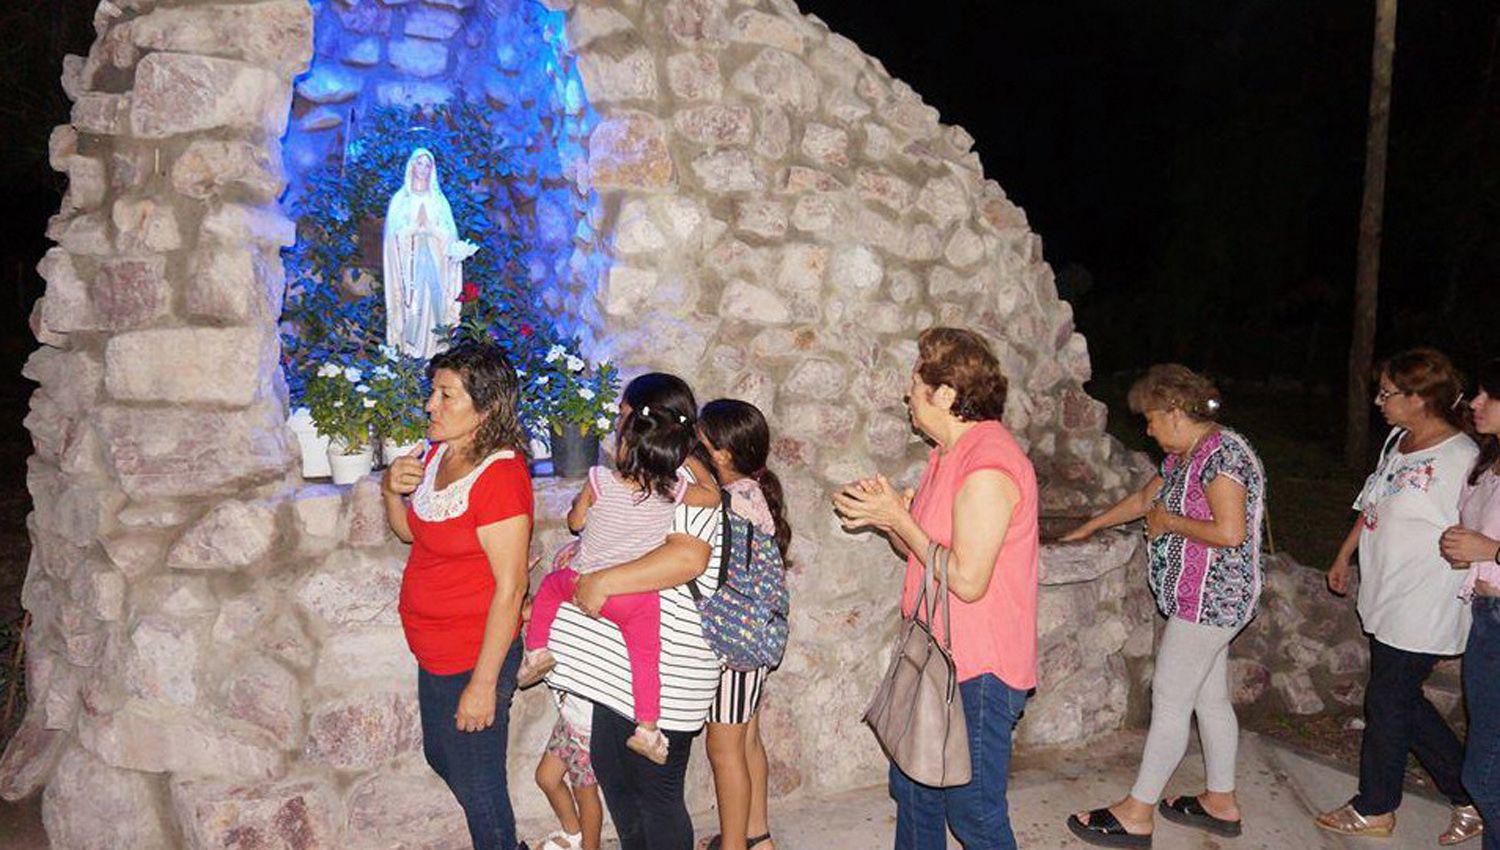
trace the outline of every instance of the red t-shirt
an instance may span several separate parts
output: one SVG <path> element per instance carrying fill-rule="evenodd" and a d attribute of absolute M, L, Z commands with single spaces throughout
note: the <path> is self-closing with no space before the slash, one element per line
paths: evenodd
<path fill-rule="evenodd" d="M 421 668 L 436 675 L 451 675 L 472 670 L 478 658 L 495 584 L 489 561 L 478 540 L 477 529 L 524 513 L 529 519 L 533 513 L 533 491 L 525 460 L 510 451 L 494 453 L 467 475 L 438 490 L 435 485 L 438 460 L 445 447 L 440 446 L 428 454 L 424 479 L 408 506 L 407 518 L 414 538 L 403 576 L 399 609 L 408 644 Z"/>
<path fill-rule="evenodd" d="M 960 682 L 991 672 L 1014 689 L 1026 690 L 1036 686 L 1038 587 L 1040 550 L 1038 488 L 1032 464 L 1008 430 L 997 421 L 983 421 L 970 428 L 947 453 L 934 449 L 912 505 L 912 516 L 927 535 L 942 546 L 952 546 L 954 502 L 966 476 L 981 469 L 996 469 L 1012 479 L 1021 498 L 1014 510 L 987 589 L 979 600 L 968 604 L 950 593 L 952 632 L 952 653 Z M 922 564 L 912 556 L 905 576 L 902 611 L 909 616 L 913 611 L 923 576 Z M 941 625 L 934 630 L 941 636 Z"/>

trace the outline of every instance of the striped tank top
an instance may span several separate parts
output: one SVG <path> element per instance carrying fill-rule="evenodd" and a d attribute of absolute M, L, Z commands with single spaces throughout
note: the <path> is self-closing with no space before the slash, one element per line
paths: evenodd
<path fill-rule="evenodd" d="M 689 479 L 685 471 L 679 470 L 671 501 L 652 493 L 645 495 L 604 466 L 595 466 L 589 470 L 589 482 L 594 497 L 579 543 L 579 551 L 572 568 L 581 575 L 637 559 L 661 545 L 672 525 L 673 515 L 689 484 Z"/>

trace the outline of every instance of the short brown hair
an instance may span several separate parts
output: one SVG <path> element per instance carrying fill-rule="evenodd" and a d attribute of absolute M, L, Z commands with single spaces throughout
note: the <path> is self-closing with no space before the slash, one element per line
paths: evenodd
<path fill-rule="evenodd" d="M 1210 421 L 1217 418 L 1221 405 L 1221 398 L 1218 390 L 1211 380 L 1181 364 L 1157 364 L 1149 368 L 1147 372 L 1132 385 L 1126 398 L 1131 411 L 1140 415 L 1153 410 L 1178 410 L 1199 421 Z"/>
<path fill-rule="evenodd" d="M 1002 419 L 1009 384 L 985 339 L 972 331 L 948 327 L 932 327 L 923 332 L 918 339 L 919 355 L 917 373 L 924 383 L 935 388 L 946 385 L 956 392 L 951 412 L 961 420 L 972 422 Z"/>
<path fill-rule="evenodd" d="M 1385 376 L 1402 392 L 1420 397 L 1428 411 L 1457 427 L 1463 427 L 1464 411 L 1461 407 L 1463 380 L 1462 376 L 1447 356 L 1434 348 L 1419 347 L 1396 354 L 1382 362 L 1376 372 L 1376 377 Z"/>

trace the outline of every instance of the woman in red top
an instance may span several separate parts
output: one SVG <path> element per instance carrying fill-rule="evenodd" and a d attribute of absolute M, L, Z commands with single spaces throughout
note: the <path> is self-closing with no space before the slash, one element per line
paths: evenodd
<path fill-rule="evenodd" d="M 918 490 L 898 493 L 883 476 L 847 485 L 833 500 L 846 528 L 867 527 L 881 531 L 907 560 L 901 610 L 912 617 L 931 545 L 948 549 L 952 653 L 967 721 L 972 778 L 967 785 L 939 789 L 917 783 L 892 764 L 889 775 L 891 795 L 897 804 L 895 850 L 945 850 L 949 828 L 965 848 L 1013 850 L 1016 846 L 1005 797 L 1013 731 L 1037 678 L 1038 492 L 1034 468 L 1001 420 L 1008 384 L 984 338 L 967 330 L 938 327 L 923 332 L 907 400 L 913 424 L 934 446 Z"/>
<path fill-rule="evenodd" d="M 462 805 L 475 850 L 516 850 L 516 829 L 506 783 L 507 717 L 521 656 L 520 610 L 528 585 L 527 563 L 533 508 L 531 483 L 522 450 L 523 438 L 516 411 L 518 381 L 514 370 L 497 347 L 467 343 L 435 356 L 427 369 L 433 390 L 425 407 L 430 419 L 427 436 L 434 446 L 423 458 L 417 453 L 394 460 L 383 479 L 384 502 L 390 526 L 398 537 L 413 544 L 403 577 L 399 608 L 408 643 L 419 664 L 418 690 L 425 757 Z"/>

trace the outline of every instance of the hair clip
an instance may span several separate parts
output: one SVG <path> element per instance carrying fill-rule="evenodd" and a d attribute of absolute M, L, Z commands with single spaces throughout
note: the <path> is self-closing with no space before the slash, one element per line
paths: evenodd
<path fill-rule="evenodd" d="M 1221 405 L 1220 401 L 1217 399 L 1208 399 L 1205 404 L 1206 409 L 1210 412 L 1216 412 L 1220 409 Z"/>
<path fill-rule="evenodd" d="M 651 408 L 647 405 L 641 408 L 640 412 L 642 416 L 649 416 L 651 412 Z"/>
<path fill-rule="evenodd" d="M 1464 396 L 1461 391 L 1457 396 L 1454 401 L 1450 407 L 1450 409 L 1457 409 L 1461 404 L 1464 400 Z"/>
<path fill-rule="evenodd" d="M 679 414 L 678 419 L 679 424 L 686 424 L 688 420 L 686 416 Z"/>

